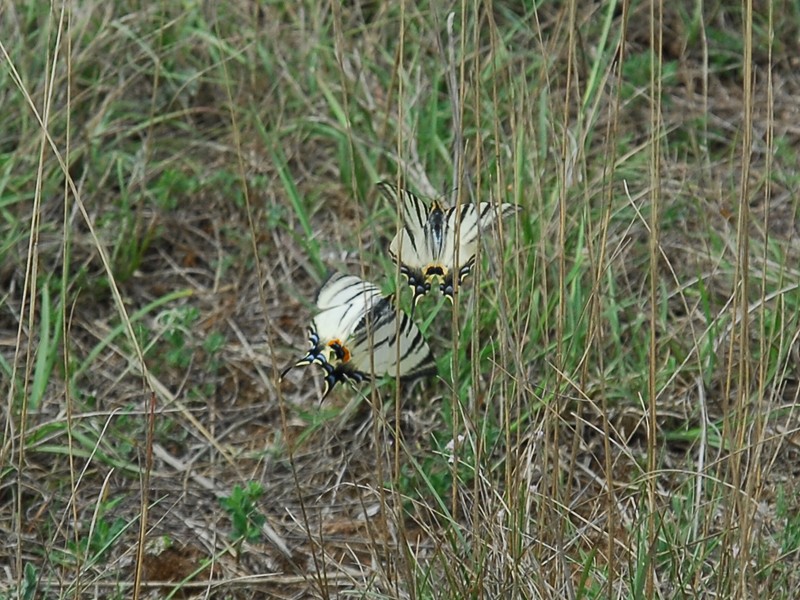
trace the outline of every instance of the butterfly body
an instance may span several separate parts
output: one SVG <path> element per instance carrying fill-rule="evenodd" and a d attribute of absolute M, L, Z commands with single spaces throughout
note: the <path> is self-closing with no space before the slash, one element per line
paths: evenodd
<path fill-rule="evenodd" d="M 335 274 L 322 285 L 315 302 L 320 311 L 313 319 L 308 333 L 311 347 L 303 358 L 284 371 L 283 375 L 294 367 L 316 364 L 325 371 L 323 400 L 337 383 L 347 381 L 360 382 L 376 376 L 400 374 L 401 379 L 415 378 L 435 372 L 435 364 L 429 348 L 420 331 L 406 314 L 397 312 L 391 296 L 383 296 L 377 286 L 350 275 Z"/>

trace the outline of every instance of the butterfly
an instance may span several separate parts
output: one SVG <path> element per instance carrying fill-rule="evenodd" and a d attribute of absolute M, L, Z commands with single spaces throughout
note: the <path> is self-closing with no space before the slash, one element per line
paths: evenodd
<path fill-rule="evenodd" d="M 333 273 L 321 287 L 315 300 L 319 312 L 313 319 L 309 329 L 311 348 L 303 358 L 283 371 L 281 378 L 293 368 L 317 363 L 325 372 L 323 401 L 337 383 L 348 381 L 360 382 L 376 376 L 399 374 L 401 379 L 408 380 L 436 373 L 436 367 L 431 351 L 421 332 L 406 313 L 396 311 L 393 296 L 384 296 L 377 286 L 352 275 Z"/>
<path fill-rule="evenodd" d="M 414 307 L 423 295 L 430 291 L 434 283 L 438 282 L 441 291 L 452 303 L 456 288 L 471 271 L 475 262 L 479 233 L 482 227 L 490 226 L 497 217 L 504 217 L 519 210 L 518 206 L 506 203 L 496 205 L 485 201 L 477 205 L 466 203 L 458 207 L 446 208 L 435 199 L 427 209 L 421 198 L 386 181 L 377 183 L 381 193 L 391 202 L 400 206 L 402 226 L 390 244 L 389 251 L 394 260 L 400 262 L 400 271 L 406 278 L 412 290 Z"/>

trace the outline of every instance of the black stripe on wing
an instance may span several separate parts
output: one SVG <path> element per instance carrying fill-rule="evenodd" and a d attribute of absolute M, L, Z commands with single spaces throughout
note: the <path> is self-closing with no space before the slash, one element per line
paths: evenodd
<path fill-rule="evenodd" d="M 374 320 L 374 326 L 366 331 L 364 336 L 352 350 L 355 357 L 353 363 L 358 366 L 358 372 L 368 379 L 373 371 L 376 376 L 388 375 L 392 376 L 399 375 L 402 380 L 412 379 L 437 372 L 430 349 L 421 332 L 410 317 L 404 312 L 397 313 L 392 303 L 386 307 L 390 313 L 385 313 Z"/>
<path fill-rule="evenodd" d="M 437 370 L 434 357 L 424 337 L 409 315 L 402 312 L 400 330 L 400 341 L 401 347 L 400 362 L 401 370 L 400 375 L 401 379 L 410 379 L 435 374 Z M 403 364 L 411 358 L 411 362 L 405 371 Z M 404 351 L 402 349 L 404 345 L 407 346 Z"/>
<path fill-rule="evenodd" d="M 315 302 L 320 311 L 352 302 L 360 296 L 365 294 L 371 297 L 381 296 L 380 289 L 374 284 L 367 282 L 356 276 L 333 272 L 322 284 L 315 297 Z"/>

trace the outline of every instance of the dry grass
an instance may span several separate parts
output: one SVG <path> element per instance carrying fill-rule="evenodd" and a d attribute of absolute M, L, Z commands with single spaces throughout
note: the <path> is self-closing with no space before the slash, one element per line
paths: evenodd
<path fill-rule="evenodd" d="M 4 427 L 0 455 L 0 598 L 156 597 L 617 598 L 794 598 L 800 591 L 800 433 L 800 228 L 798 224 L 797 9 L 777 2 L 738 6 L 566 3 L 525 9 L 529 3 L 467 3 L 426 7 L 373 2 L 339 5 L 230 3 L 223 8 L 83 2 L 80 6 L 8 6 L 0 11 L 4 124 L 0 137 L 0 383 Z M 385 251 L 398 224 L 373 185 L 399 173 L 422 195 L 515 201 L 523 212 L 484 240 L 482 264 L 453 309 L 426 297 L 416 314 L 437 355 L 440 377 L 400 389 L 391 382 L 336 391 L 322 407 L 319 372 L 297 371 L 281 384 L 277 373 L 303 352 L 313 293 L 326 269 L 347 270 L 394 289 L 396 272 Z"/>

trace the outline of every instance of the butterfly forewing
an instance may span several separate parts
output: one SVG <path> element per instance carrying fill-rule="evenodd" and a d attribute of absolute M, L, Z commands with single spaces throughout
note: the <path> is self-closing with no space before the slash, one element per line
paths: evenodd
<path fill-rule="evenodd" d="M 365 281 L 356 276 L 339 273 L 334 273 L 323 283 L 317 294 L 315 301 L 318 308 L 322 310 L 352 302 L 361 296 L 365 296 L 372 299 L 381 298 L 381 290 L 375 285 Z"/>
<path fill-rule="evenodd" d="M 317 294 L 317 307 L 321 311 L 312 321 L 312 328 L 321 341 L 329 341 L 335 339 L 342 340 L 351 336 L 356 330 L 360 322 L 371 309 L 373 305 L 381 300 L 381 292 L 378 286 L 371 284 L 356 276 L 338 273 L 331 276 L 322 286 Z"/>
<path fill-rule="evenodd" d="M 449 239 L 443 255 L 452 263 L 456 239 L 455 231 L 458 231 L 458 252 L 456 258 L 455 271 L 459 272 L 472 265 L 477 251 L 478 237 L 482 231 L 486 231 L 498 217 L 502 218 L 518 210 L 517 206 L 505 203 L 498 206 L 484 201 L 477 206 L 473 204 L 463 204 L 457 211 L 455 207 L 448 211 L 448 225 L 453 234 Z"/>
<path fill-rule="evenodd" d="M 378 186 L 383 195 L 394 205 L 399 205 L 403 225 L 393 239 L 389 249 L 390 254 L 404 265 L 412 269 L 420 269 L 433 260 L 428 243 L 429 237 L 426 233 L 426 225 L 428 221 L 428 211 L 421 199 L 406 190 L 398 190 L 394 185 L 387 182 L 380 182 Z"/>

